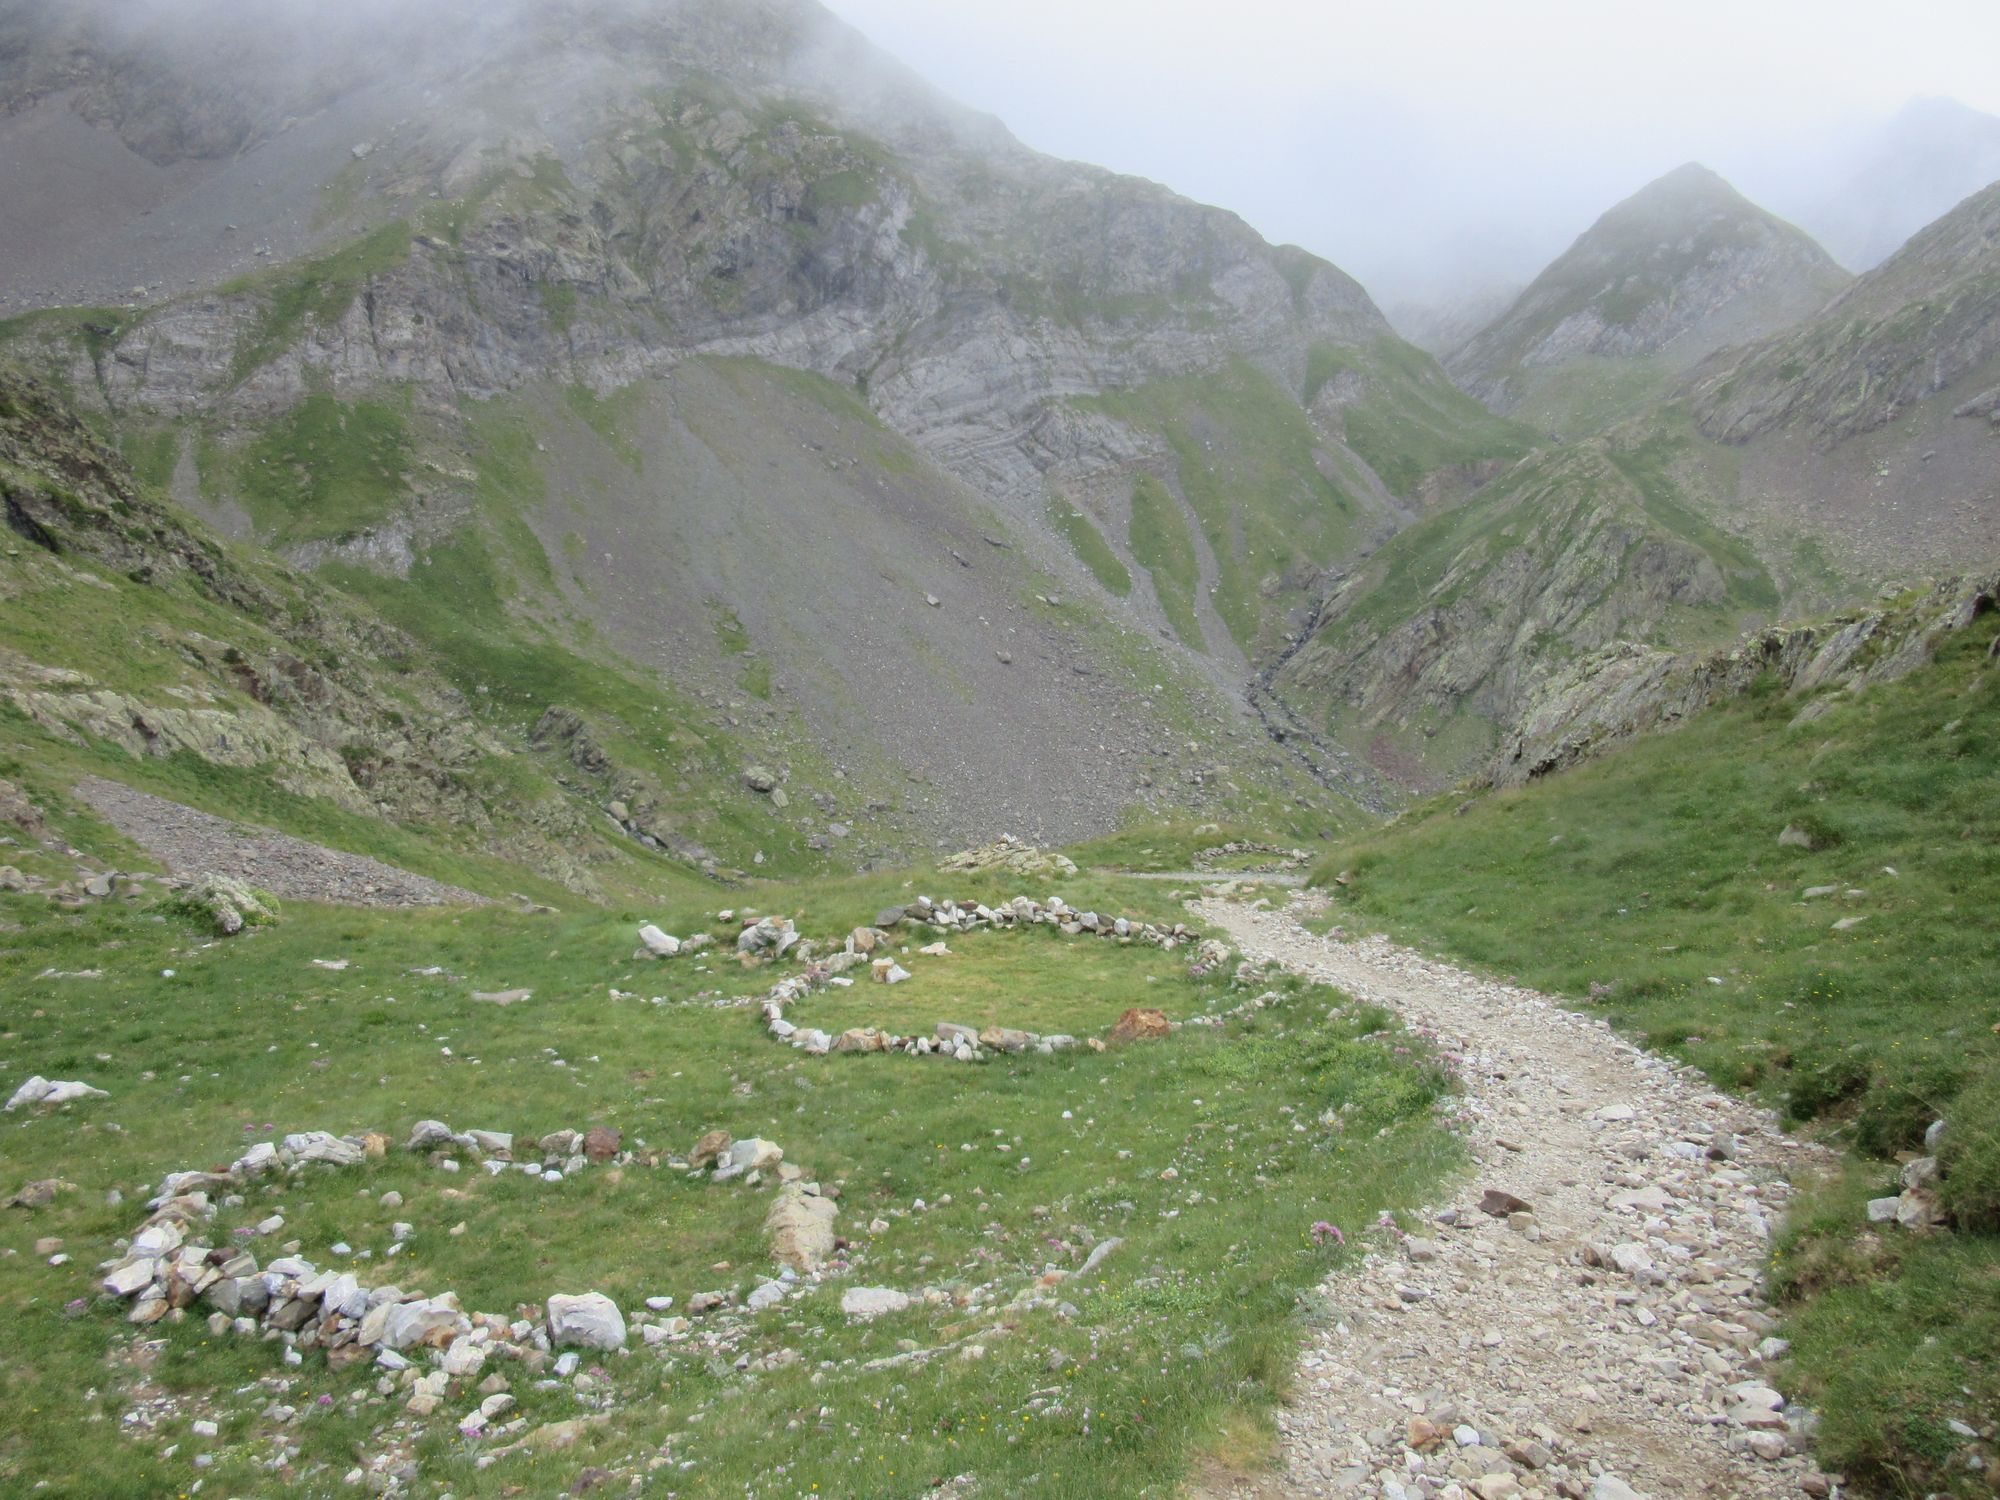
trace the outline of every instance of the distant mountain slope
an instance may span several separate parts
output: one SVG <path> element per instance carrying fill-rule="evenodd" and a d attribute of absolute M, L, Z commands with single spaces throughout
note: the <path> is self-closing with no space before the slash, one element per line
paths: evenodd
<path fill-rule="evenodd" d="M 1385 314 L 1400 336 L 1444 362 L 1449 360 L 1458 350 L 1508 311 L 1525 288 L 1516 280 L 1451 296 L 1442 296 L 1425 300 L 1407 300 L 1385 307 Z"/>
<path fill-rule="evenodd" d="M 1298 717 L 1406 786 L 1448 786 L 1491 757 L 1503 733 L 1550 675 L 1616 641 L 1723 643 L 1771 614 L 1780 591 L 1757 553 L 1684 504 L 1680 483 L 1705 457 L 1700 443 L 1666 432 L 1634 440 L 1620 435 L 1542 450 L 1462 504 L 1403 531 L 1333 585 L 1310 629 L 1269 679 L 1269 690 Z"/>
<path fill-rule="evenodd" d="M 1825 442 L 1834 442 L 1888 424 L 1917 402 L 1965 386 L 1969 416 L 1988 420 L 2000 411 L 2000 385 L 1989 391 L 1970 389 L 2000 351 L 2000 182 L 1994 182 L 1915 235 L 1900 251 L 1852 285 L 1811 322 L 1724 361 L 1721 371 L 1702 382 L 1698 398 L 1705 430 L 1735 442 L 1790 424 L 1806 425 Z"/>
<path fill-rule="evenodd" d="M 1526 717 L 1548 718 L 1552 692 L 1577 714 L 1607 682 L 1579 667 L 1599 653 L 1621 670 L 1732 641 L 1739 629 L 1846 606 L 1873 595 L 1885 580 L 1988 566 L 2000 557 L 2000 184 L 1967 200 L 1797 328 L 1712 357 L 1648 407 L 1598 436 L 1539 450 L 1457 509 L 1425 519 L 1334 580 L 1311 627 L 1268 680 L 1271 691 L 1300 718 L 1408 785 L 1440 785 L 1477 770 L 1500 741 L 1540 735 Z"/>
<path fill-rule="evenodd" d="M 1808 236 L 1755 206 L 1705 167 L 1690 163 L 1654 182 L 1605 214 L 1523 292 L 1510 308 L 1449 358 L 1448 368 L 1460 384 L 1494 408 L 1567 434 L 1601 426 L 1719 348 L 1760 338 L 1812 315 L 1848 281 L 1847 276 Z"/>
<path fill-rule="evenodd" d="M 1528 439 L 1456 392 L 1433 360 L 1397 340 L 1364 292 L 1336 268 L 1151 184 L 1040 156 L 934 92 L 808 0 L 445 4 L 446 20 L 190 0 L 230 43 L 214 57 L 108 3 L 0 3 L 0 172 L 109 185 L 87 214 L 81 188 L 24 228 L 27 287 L 41 305 L 0 324 L 0 348 L 68 389 L 155 483 L 215 527 L 343 583 L 471 681 L 524 632 L 574 658 L 611 657 L 686 688 L 704 725 L 756 727 L 846 772 L 900 818 L 901 837 L 957 839 L 1009 830 L 1059 840 L 1110 826 L 1131 803 L 1189 808 L 1268 797 L 1338 822 L 1341 798 L 1306 778 L 1335 759 L 1272 749 L 1242 699 L 1250 662 L 1278 650 L 1309 606 L 1314 582 Z M 793 821 L 837 856 L 871 857 L 823 829 L 859 825 L 843 810 Z M 561 697 L 523 689 L 507 705 L 528 724 Z"/>
<path fill-rule="evenodd" d="M 1842 165 L 1812 191 L 1800 192 L 1784 206 L 1845 266 L 1858 272 L 1874 268 L 1899 250 L 1909 238 L 1972 193 L 2000 178 L 2000 118 L 1946 98 L 1915 99 L 1868 137 L 1847 146 Z"/>

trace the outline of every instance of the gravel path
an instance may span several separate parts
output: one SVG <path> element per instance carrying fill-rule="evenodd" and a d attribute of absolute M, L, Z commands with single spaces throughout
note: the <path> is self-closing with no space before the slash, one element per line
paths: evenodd
<path fill-rule="evenodd" d="M 1338 1320 L 1316 1333 L 1303 1357 L 1294 1405 L 1282 1415 L 1283 1479 L 1219 1492 L 1258 1496 L 1473 1497 L 1792 1497 L 1830 1493 L 1810 1459 L 1795 1452 L 1807 1414 L 1779 1406 L 1761 1372 L 1774 1319 L 1760 1295 L 1769 1235 L 1791 1192 L 1787 1179 L 1824 1161 L 1814 1148 L 1783 1135 L 1773 1116 L 1718 1093 L 1697 1074 L 1632 1046 L 1603 1024 L 1536 993 L 1484 980 L 1379 939 L 1343 943 L 1307 932 L 1297 919 L 1323 909 L 1309 896 L 1280 911 L 1209 899 L 1194 906 L 1252 958 L 1266 958 L 1395 1011 L 1461 1061 L 1476 1171 L 1419 1237 L 1387 1243 L 1325 1286 Z M 1532 1204 L 1530 1216 L 1495 1217 L 1478 1206 L 1489 1188 Z"/>
<path fill-rule="evenodd" d="M 111 781 L 91 777 L 78 785 L 75 792 L 123 833 L 186 877 L 211 872 L 236 876 L 281 898 L 364 906 L 393 907 L 486 903 L 486 899 L 469 892 L 365 857 L 330 849 L 263 828 L 235 823 Z"/>

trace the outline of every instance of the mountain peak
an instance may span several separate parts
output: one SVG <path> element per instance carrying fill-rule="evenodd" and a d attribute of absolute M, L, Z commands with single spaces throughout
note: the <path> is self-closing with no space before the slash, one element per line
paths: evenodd
<path fill-rule="evenodd" d="M 1579 399 L 1595 420 L 1620 413 L 1603 406 L 1605 362 L 1616 363 L 1618 376 L 1640 393 L 1726 346 L 1768 336 L 1816 312 L 1847 282 L 1847 275 L 1807 234 L 1757 206 L 1706 165 L 1690 161 L 1655 180 L 1608 210 L 1496 320 L 1453 356 L 1448 368 L 1469 390 L 1500 410 L 1511 411 L 1530 401 L 1528 414 L 1557 429 L 1575 424 Z M 1535 410 L 1536 393 L 1551 397 Z"/>

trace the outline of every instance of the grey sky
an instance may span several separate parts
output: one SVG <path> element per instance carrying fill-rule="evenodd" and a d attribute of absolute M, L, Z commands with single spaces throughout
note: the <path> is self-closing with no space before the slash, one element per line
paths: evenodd
<path fill-rule="evenodd" d="M 1943 96 L 2000 115 L 2000 5 L 1990 0 L 1912 0 L 1893 8 L 1850 0 L 1678 0 L 1668 5 L 1608 0 L 1382 0 L 1365 7 L 1329 0 L 829 0 L 837 12 L 962 101 L 997 114 L 1035 148 L 1144 175 L 1239 212 L 1272 239 L 1296 241 L 1343 264 L 1385 301 L 1480 277 L 1525 279 L 1615 200 L 1686 159 L 1702 159 L 1781 212 L 1812 193 L 1815 164 L 1914 97 Z"/>

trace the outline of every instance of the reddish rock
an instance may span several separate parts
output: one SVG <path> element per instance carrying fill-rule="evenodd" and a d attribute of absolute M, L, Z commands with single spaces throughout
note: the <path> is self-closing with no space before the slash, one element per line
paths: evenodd
<path fill-rule="evenodd" d="M 1532 1212 L 1532 1205 L 1512 1194 L 1500 1189 L 1490 1188 L 1484 1191 L 1479 1207 L 1484 1213 L 1497 1218 L 1503 1218 L 1515 1213 Z"/>
<path fill-rule="evenodd" d="M 690 1166 L 698 1169 L 709 1165 L 729 1150 L 734 1141 L 727 1131 L 715 1130 L 707 1133 L 698 1140 L 689 1158 Z"/>
<path fill-rule="evenodd" d="M 617 1155 L 622 1143 L 622 1131 L 608 1127 L 598 1126 L 592 1128 L 585 1136 L 583 1146 L 585 1156 L 592 1164 L 603 1164 Z"/>
<path fill-rule="evenodd" d="M 1170 1024 L 1162 1010 L 1145 1008 L 1130 1008 L 1123 1013 L 1110 1033 L 1109 1041 L 1116 1042 L 1162 1039 L 1170 1035 Z"/>

